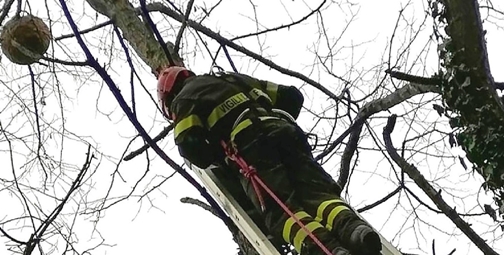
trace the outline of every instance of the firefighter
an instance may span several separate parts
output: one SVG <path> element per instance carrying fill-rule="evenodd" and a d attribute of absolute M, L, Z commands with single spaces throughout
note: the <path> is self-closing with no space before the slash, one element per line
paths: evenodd
<path fill-rule="evenodd" d="M 341 188 L 337 184 L 314 159 L 306 135 L 295 122 L 301 110 L 304 98 L 300 91 L 293 86 L 286 86 L 236 73 L 225 73 L 197 75 L 183 67 L 173 66 L 164 69 L 158 77 L 158 96 L 161 108 L 165 117 L 175 122 L 174 138 L 181 156 L 203 169 L 217 162 L 236 168 L 234 163 L 226 158 L 221 142 L 231 145 L 245 161 L 256 169 L 257 174 L 270 189 L 274 192 L 306 227 L 335 255 L 380 255 L 381 245 L 380 238 L 376 232 L 356 215 L 350 206 L 340 199 Z M 290 244 L 301 254 L 316 255 L 323 254 L 322 250 L 308 237 L 306 232 L 268 196 L 264 195 L 264 209 L 261 205 L 256 192 L 246 177 L 239 175 L 240 181 L 245 192 L 257 209 L 261 211 L 265 225 L 272 234 Z"/>

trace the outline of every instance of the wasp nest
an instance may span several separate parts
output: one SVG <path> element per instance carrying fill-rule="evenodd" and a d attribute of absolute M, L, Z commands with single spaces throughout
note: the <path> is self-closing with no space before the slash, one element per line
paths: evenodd
<path fill-rule="evenodd" d="M 49 46 L 51 39 L 49 28 L 40 18 L 31 15 L 27 15 L 22 17 L 16 17 L 8 21 L 4 26 L 0 37 L 1 47 L 4 54 L 11 62 L 22 65 L 32 64 L 42 58 L 43 54 L 45 54 Z"/>

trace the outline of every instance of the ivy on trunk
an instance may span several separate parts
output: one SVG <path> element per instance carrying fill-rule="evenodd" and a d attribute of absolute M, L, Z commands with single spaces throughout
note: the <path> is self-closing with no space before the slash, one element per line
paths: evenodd
<path fill-rule="evenodd" d="M 457 130 L 457 141 L 466 153 L 467 158 L 473 163 L 473 169 L 485 178 L 484 188 L 495 193 L 495 201 L 503 214 L 504 184 L 504 109 L 502 101 L 497 94 L 494 80 L 491 74 L 489 64 L 483 27 L 479 11 L 478 0 L 442 0 L 430 2 L 434 17 L 444 29 L 446 35 L 440 36 L 442 41 L 440 52 L 442 70 L 440 72 L 442 95 L 447 108 L 452 113 L 451 126 Z"/>

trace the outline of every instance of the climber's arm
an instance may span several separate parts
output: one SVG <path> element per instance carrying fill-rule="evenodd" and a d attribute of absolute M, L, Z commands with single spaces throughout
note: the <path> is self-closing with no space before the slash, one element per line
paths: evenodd
<path fill-rule="evenodd" d="M 272 99 L 273 107 L 283 110 L 287 112 L 292 115 L 296 120 L 299 115 L 304 101 L 304 97 L 300 91 L 294 86 L 289 86 L 281 85 L 268 81 L 261 81 L 263 89 L 268 95 Z"/>
<path fill-rule="evenodd" d="M 178 147 L 180 155 L 185 158 L 198 167 L 204 169 L 206 168 L 215 161 L 215 149 L 208 141 L 208 131 L 202 119 L 198 114 L 195 108 L 195 104 L 189 100 L 185 100 L 174 100 L 172 104 L 172 111 L 175 117 L 175 123 L 174 134 L 175 142 Z"/>
<path fill-rule="evenodd" d="M 276 83 L 264 80 L 260 80 L 244 74 L 232 74 L 238 76 L 246 83 L 257 89 L 259 89 L 266 94 L 270 98 L 274 108 L 283 110 L 287 112 L 296 119 L 299 115 L 304 101 L 304 97 L 300 91 L 296 87 L 276 84 Z"/>

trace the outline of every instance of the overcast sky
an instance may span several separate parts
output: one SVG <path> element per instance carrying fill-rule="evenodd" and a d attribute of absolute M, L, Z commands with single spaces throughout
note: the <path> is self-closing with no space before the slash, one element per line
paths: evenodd
<path fill-rule="evenodd" d="M 200 194 L 179 175 L 175 175 L 145 198 L 132 197 L 104 211 L 96 227 L 101 233 L 93 232 L 96 215 L 80 215 L 75 222 L 74 232 L 79 241 L 75 246 L 80 252 L 100 243 L 100 234 L 109 246 L 102 246 L 89 253 L 94 255 L 111 254 L 236 254 L 237 248 L 229 232 L 219 219 L 197 207 L 179 202 L 180 198 L 188 196 L 201 199 Z M 84 202 L 96 207 L 97 200 L 104 197 L 114 177 L 114 184 L 109 197 L 113 198 L 126 195 L 143 175 L 147 167 L 145 154 L 122 164 L 118 170 L 125 182 L 114 172 L 119 158 L 136 132 L 105 85 L 101 83 L 99 77 L 88 70 L 79 77 L 72 72 L 58 72 L 59 85 L 67 96 L 64 100 L 65 129 L 93 145 L 101 164 L 93 165 L 95 173 L 85 184 L 93 187 L 84 187 L 65 208 L 66 215 L 58 221 L 72 222 L 75 209 L 84 210 Z M 330 37 L 337 38 L 346 31 L 337 43 L 333 69 L 335 73 L 355 82 L 354 97 L 359 98 L 374 89 L 387 66 L 389 44 L 400 9 L 408 1 L 392 0 L 388 1 L 356 0 L 353 4 L 333 4 L 322 11 L 324 25 Z M 454 226 L 444 215 L 433 214 L 421 206 L 419 210 L 420 220 L 412 219 L 411 206 L 396 207 L 397 197 L 362 215 L 387 238 L 406 252 L 426 254 L 417 247 L 427 249 L 435 238 L 439 254 L 446 254 L 457 247 L 457 254 L 481 254 Z M 282 66 L 304 74 L 326 86 L 338 95 L 343 84 L 323 70 L 311 67 L 315 60 L 314 50 L 327 54 L 326 42 L 320 36 L 321 19 L 313 16 L 300 25 L 256 38 L 240 39 L 241 44 Z M 224 1 L 202 24 L 227 37 L 245 34 L 271 27 L 289 23 L 304 16 L 321 2 L 255 0 L 256 15 L 249 1 Z M 33 131 L 27 124 L 34 121 L 33 114 L 27 111 L 17 117 L 16 112 L 24 109 L 20 102 L 27 99 L 27 106 L 32 107 L 31 88 L 27 68 L 13 65 L 2 56 L 0 73 L 1 93 L 9 96 L 0 98 L 0 120 L 4 126 L 13 119 L 7 130 L 21 137 Z M 448 192 L 460 197 L 470 194 L 467 198 L 446 200 L 451 205 L 475 213 L 482 212 L 476 203 L 491 203 L 491 198 L 478 193 L 479 175 L 470 175 L 454 160 L 447 160 L 443 165 L 437 159 L 415 156 L 416 164 L 428 179 L 449 187 Z M 346 197 L 356 209 L 369 204 L 394 190 L 392 169 L 381 153 L 369 151 L 361 154 L 359 164 L 348 189 L 350 195 Z M 125 97 L 130 98 L 130 70 L 112 29 L 108 27 L 84 36 L 101 64 L 108 63 L 107 55 L 112 41 L 115 49 L 109 72 Z M 305 107 L 320 112 L 330 105 L 324 95 L 298 80 L 284 75 L 246 57 L 235 56 L 234 61 L 242 72 L 283 84 L 295 85 L 306 94 Z M 432 31 L 431 19 L 427 18 L 426 24 L 411 47 L 408 60 L 403 60 L 404 70 L 419 75 L 432 75 L 437 69 L 436 43 L 427 44 Z M 392 46 L 391 58 L 394 63 L 405 43 L 416 35 L 405 24 L 412 24 L 417 30 L 423 20 L 426 1 L 414 1 L 405 11 Z M 33 65 L 34 73 L 45 72 L 36 77 L 46 92 L 46 106 L 38 106 L 45 120 L 57 127 L 61 126 L 61 114 L 54 79 L 45 66 Z M 135 85 L 137 117 L 153 137 L 167 124 L 136 80 Z M 489 57 L 495 80 L 504 82 L 503 48 L 504 32 L 488 21 L 486 25 Z M 201 45 L 196 47 L 194 31 L 187 31 L 184 43 L 187 65 L 199 74 L 209 71 L 211 60 Z M 149 172 L 133 194 L 142 195 L 174 172 L 149 150 L 150 163 Z M 102 15 L 96 19 L 94 12 L 84 1 L 72 1 L 73 16 L 81 30 L 106 20 Z M 80 167 L 83 163 L 87 146 L 77 139 L 65 139 L 62 157 L 64 162 Z M 0 185 L 0 221 L 13 218 L 22 213 L 22 205 L 16 195 L 2 190 Z M 70 33 L 67 22 L 55 1 L 49 1 L 54 37 Z M 55 57 L 68 60 L 67 51 L 78 56 L 71 59 L 80 62 L 85 59 L 74 39 L 65 39 L 55 46 Z M 0 141 L 0 178 L 12 180 L 7 143 L 2 134 Z M 54 190 L 46 191 L 60 197 L 76 173 L 70 171 L 51 180 Z M 14 144 L 14 166 L 18 174 L 25 170 L 24 164 L 32 159 L 22 156 L 28 150 L 20 141 Z M 19 229 L 27 221 L 1 226 L 18 239 L 27 240 L 32 232 L 31 228 Z M 150 93 L 155 97 L 156 81 L 144 65 L 137 69 Z M 60 138 L 50 138 L 47 130 L 45 148 L 51 156 L 59 158 Z M 488 215 L 470 220 L 475 230 L 480 233 L 490 232 Z M 171 136 L 159 144 L 173 159 L 182 164 Z M 45 212 L 49 213 L 57 204 L 52 198 L 32 192 L 29 196 L 38 196 Z M 394 143 L 397 148 L 406 136 L 413 137 L 404 126 L 399 125 L 394 134 Z M 37 1 L 30 1 L 32 13 L 46 19 L 48 15 L 45 6 Z M 40 170 L 33 170 L 24 183 L 38 186 L 44 175 Z M 428 104 L 417 117 L 426 121 L 437 120 L 437 115 Z M 314 125 L 314 117 L 304 110 L 298 122 L 306 129 Z M 339 160 L 337 155 L 324 166 L 336 178 Z M 404 114 L 408 109 L 404 106 L 399 106 L 379 115 L 387 117 L 390 113 Z M 164 21 L 156 14 L 159 28 L 169 27 L 167 21 L 178 27 L 178 23 L 168 18 Z M 316 130 L 321 136 L 330 133 L 329 122 L 324 122 Z M 0 237 L 0 255 L 6 254 L 6 237 Z M 212 6 L 218 1 L 195 1 L 196 6 Z M 217 63 L 230 71 L 229 66 L 222 55 Z M 376 122 L 375 130 L 381 140 L 382 122 Z M 173 41 L 176 30 L 166 30 L 167 39 Z M 504 252 L 504 241 L 492 246 L 499 252 Z M 219 46 L 203 36 L 213 52 Z M 142 145 L 141 140 L 135 140 L 129 151 Z M 362 146 L 373 144 L 370 137 L 362 140 Z M 422 101 L 432 97 L 426 94 L 415 98 Z M 411 185 L 424 201 L 431 201 Z M 496 229 L 495 237 L 502 236 L 502 230 Z M 447 126 L 439 125 L 441 130 L 448 132 Z M 259 26 L 253 20 L 255 14 L 260 22 Z M 201 9 L 192 14 L 201 17 Z M 434 226 L 426 226 L 421 220 L 427 221 Z M 461 152 L 454 148 L 451 152 L 457 155 Z M 485 238 L 490 239 L 494 234 L 486 233 Z M 14 92 L 19 98 L 11 101 Z M 403 195 L 401 202 L 408 203 Z M 459 186 L 460 181 L 464 181 L 464 187 Z M 54 254 L 64 254 L 61 249 Z"/>

